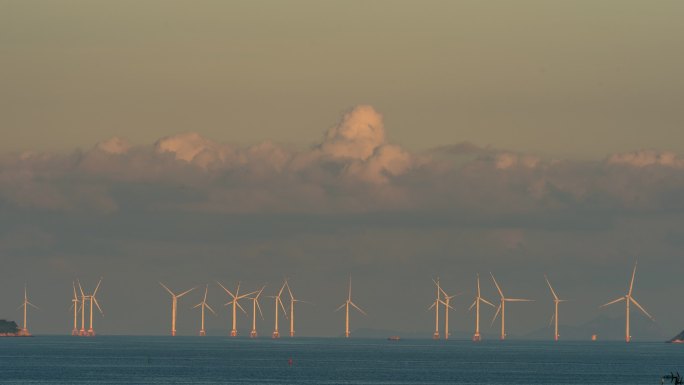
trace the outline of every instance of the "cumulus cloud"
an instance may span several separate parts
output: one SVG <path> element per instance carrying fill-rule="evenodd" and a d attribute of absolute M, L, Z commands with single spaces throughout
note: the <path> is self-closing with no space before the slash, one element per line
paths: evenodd
<path fill-rule="evenodd" d="M 609 155 L 604 162 L 578 161 L 549 161 L 533 155 L 464 142 L 431 150 L 425 153 L 414 153 L 389 141 L 382 115 L 371 106 L 363 105 L 347 110 L 337 124 L 328 129 L 320 142 L 308 148 L 292 148 L 268 141 L 244 147 L 214 141 L 193 131 L 162 138 L 150 145 L 132 145 L 125 140 L 115 137 L 99 143 L 90 151 L 61 154 L 24 153 L 16 156 L 5 155 L 0 162 L 0 203 L 14 207 L 66 211 L 91 211 L 101 214 L 112 213 L 130 205 L 151 210 L 176 210 L 257 213 L 277 212 L 324 213 L 391 211 L 434 211 L 459 212 L 467 216 L 493 222 L 500 217 L 554 215 L 575 210 L 643 211 L 684 206 L 680 193 L 684 191 L 683 159 L 670 151 L 641 151 Z M 649 166 L 662 166 L 646 173 L 638 171 Z"/>
<path fill-rule="evenodd" d="M 372 156 L 376 149 L 385 143 L 386 138 L 382 115 L 377 112 L 372 106 L 362 105 L 356 107 L 345 113 L 339 124 L 328 130 L 324 140 L 320 147 L 323 153 L 330 157 L 338 159 L 345 159 L 366 160 Z"/>

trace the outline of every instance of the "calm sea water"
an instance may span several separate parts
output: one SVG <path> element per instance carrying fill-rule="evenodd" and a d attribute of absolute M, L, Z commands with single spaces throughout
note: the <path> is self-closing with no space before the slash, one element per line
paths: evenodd
<path fill-rule="evenodd" d="M 215 337 L 141 337 L 101 336 L 90 338 L 41 336 L 32 338 L 0 338 L 0 383 L 5 384 L 440 384 L 660 384 L 660 376 L 673 370 L 684 372 L 684 346 L 661 343 L 579 342 L 559 342 L 485 341 L 476 345 L 469 341 L 404 340 L 396 342 L 383 340 L 353 339 L 284 338 L 280 340 Z"/>

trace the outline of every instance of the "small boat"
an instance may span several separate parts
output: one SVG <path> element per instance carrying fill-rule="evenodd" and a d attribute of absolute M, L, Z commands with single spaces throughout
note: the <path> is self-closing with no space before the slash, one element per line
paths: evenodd
<path fill-rule="evenodd" d="M 391 336 L 387 338 L 387 340 L 392 341 L 399 341 L 400 339 L 400 337 L 398 336 Z"/>

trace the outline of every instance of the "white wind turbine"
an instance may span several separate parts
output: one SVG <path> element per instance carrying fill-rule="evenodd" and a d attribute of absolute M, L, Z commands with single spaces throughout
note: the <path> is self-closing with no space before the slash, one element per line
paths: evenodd
<path fill-rule="evenodd" d="M 351 297 L 351 275 L 349 279 L 349 284 L 348 297 L 346 301 L 339 307 L 335 310 L 338 311 L 342 309 L 342 308 L 346 308 L 346 312 L 345 333 L 345 338 L 349 338 L 350 334 L 349 325 L 349 305 L 353 306 L 357 310 L 364 315 L 368 315 L 364 311 L 352 302 Z"/>
<path fill-rule="evenodd" d="M 637 263 L 635 262 L 634 268 L 629 287 L 629 289 L 626 295 L 600 306 L 600 307 L 604 307 L 622 301 L 626 301 L 626 321 L 625 338 L 626 342 L 631 342 L 630 327 L 630 302 L 636 306 L 650 319 L 654 322 L 654 318 L 632 297 L 633 286 L 634 282 Z"/>
<path fill-rule="evenodd" d="M 559 320 L 558 313 L 559 303 L 567 301 L 559 298 L 555 292 L 546 275 L 544 275 L 546 281 L 550 289 L 554 299 L 554 303 L 555 307 L 554 313 L 552 317 L 551 322 L 555 321 L 554 338 L 555 342 L 559 340 L 559 335 L 558 328 Z"/>
<path fill-rule="evenodd" d="M 274 298 L 275 306 L 274 312 L 274 316 L 275 322 L 274 331 L 272 335 L 272 338 L 276 339 L 280 337 L 279 330 L 279 311 L 281 308 L 285 316 L 287 319 L 287 313 L 281 298 L 283 291 L 287 285 L 287 280 L 285 280 L 277 295 L 275 296 L 269 296 L 269 298 Z"/>
<path fill-rule="evenodd" d="M 252 338 L 256 338 L 258 336 L 256 328 L 256 312 L 258 308 L 258 310 L 260 314 L 262 319 L 263 319 L 263 314 L 259 303 L 258 300 L 263 291 L 265 287 L 264 285 L 259 291 L 255 292 L 256 294 L 252 297 L 249 298 L 253 301 L 253 312 L 252 329 L 250 333 L 250 337 Z"/>
<path fill-rule="evenodd" d="M 506 298 L 494 277 L 492 273 L 490 272 L 493 280 L 500 295 L 500 303 L 498 307 L 495 315 L 492 321 L 492 325 L 498 316 L 499 312 L 501 313 L 501 335 L 500 337 L 502 341 L 506 338 L 505 325 L 505 306 L 506 302 L 530 302 L 533 300 L 526 299 L 510 298 Z"/>
<path fill-rule="evenodd" d="M 242 312 L 246 314 L 246 312 L 243 307 L 239 304 L 239 300 L 247 297 L 254 294 L 256 292 L 253 292 L 241 295 L 239 294 L 240 286 L 240 282 L 238 282 L 237 287 L 235 293 L 233 293 L 229 290 L 217 280 L 217 284 L 233 299 L 230 301 L 223 305 L 225 306 L 232 305 L 232 328 L 230 334 L 231 338 L 237 336 L 236 321 L 236 311 L 238 307 Z"/>
<path fill-rule="evenodd" d="M 449 330 L 449 310 L 455 310 L 450 304 L 451 299 L 455 297 L 460 295 L 462 293 L 458 293 L 450 296 L 445 292 L 441 286 L 438 287 L 444 297 L 444 301 L 439 301 L 444 305 L 445 309 L 445 340 L 449 338 L 450 335 Z"/>
<path fill-rule="evenodd" d="M 104 316 L 103 312 L 96 297 L 97 291 L 98 291 L 102 281 L 101 277 L 97 284 L 95 289 L 91 295 L 85 295 L 85 294 L 79 280 L 79 288 L 81 292 L 83 304 L 82 305 L 82 326 L 79 335 L 91 336 L 95 336 L 95 332 L 93 326 L 93 304 L 96 305 L 100 313 Z M 90 301 L 89 302 L 89 328 L 86 333 L 84 330 L 84 312 L 86 300 Z"/>
<path fill-rule="evenodd" d="M 437 340 L 440 336 L 439 331 L 439 304 L 444 303 L 441 299 L 441 291 L 439 279 L 438 277 L 437 280 L 432 279 L 436 286 L 436 299 L 432 303 L 428 310 L 435 308 L 435 331 L 433 335 L 433 339 Z"/>
<path fill-rule="evenodd" d="M 28 299 L 27 294 L 27 288 L 25 283 L 25 288 L 24 299 L 22 305 L 19 306 L 19 308 L 23 308 L 23 328 L 19 331 L 19 335 L 25 336 L 29 336 L 31 335 L 28 330 L 27 325 L 27 312 L 28 306 L 31 306 L 35 308 L 35 309 L 39 309 L 36 305 L 32 304 Z"/>
<path fill-rule="evenodd" d="M 165 285 L 161 282 L 159 282 L 162 287 L 172 296 L 172 311 L 171 334 L 172 336 L 176 336 L 176 325 L 177 305 L 178 299 L 195 289 L 194 287 L 179 294 L 174 293 Z"/>
<path fill-rule="evenodd" d="M 470 307 L 469 312 L 474 306 L 476 309 L 476 329 L 472 339 L 475 343 L 481 341 L 481 337 L 479 329 L 480 322 L 480 301 L 492 307 L 496 307 L 494 305 L 481 296 L 479 274 L 477 274 L 477 294 L 473 303 Z"/>
<path fill-rule="evenodd" d="M 77 317 L 80 301 L 76 292 L 75 285 L 74 281 L 72 281 L 72 285 L 74 297 L 72 300 L 72 307 L 74 311 L 74 314 L 72 336 L 77 336 L 79 333 L 77 319 L 79 317 Z"/>
<path fill-rule="evenodd" d="M 288 291 L 290 298 L 290 334 L 289 332 L 290 337 L 294 337 L 295 332 L 294 327 L 294 318 L 295 320 L 294 311 L 294 306 L 295 302 L 299 302 L 308 303 L 310 302 L 303 301 L 295 298 L 292 292 L 290 287 L 289 282 L 286 282 Z"/>
<path fill-rule="evenodd" d="M 199 303 L 193 307 L 193 309 L 199 307 L 201 307 L 201 328 L 199 334 L 201 336 L 206 336 L 205 325 L 205 308 L 209 310 L 214 314 L 216 314 L 213 310 L 207 303 L 206 301 L 208 292 L 208 283 L 205 288 L 205 292 L 203 300 Z"/>

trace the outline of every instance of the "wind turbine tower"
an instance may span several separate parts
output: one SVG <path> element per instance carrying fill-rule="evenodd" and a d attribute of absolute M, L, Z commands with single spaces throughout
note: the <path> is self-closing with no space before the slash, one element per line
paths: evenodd
<path fill-rule="evenodd" d="M 27 327 L 27 312 L 28 306 L 31 306 L 38 310 L 38 307 L 33 304 L 28 300 L 27 293 L 27 288 L 25 284 L 25 288 L 24 299 L 21 306 L 18 308 L 23 308 L 23 326 L 21 330 L 20 329 L 18 335 L 23 336 L 29 336 L 31 335 Z"/>
<path fill-rule="evenodd" d="M 500 304 L 492 321 L 492 325 L 498 316 L 499 312 L 501 313 L 501 334 L 500 339 L 504 341 L 506 337 L 505 326 L 505 306 L 506 302 L 528 302 L 533 301 L 528 299 L 508 298 L 505 297 L 502 291 L 494 277 L 493 274 L 490 273 L 498 291 L 500 295 Z"/>
<path fill-rule="evenodd" d="M 559 299 L 548 279 L 548 278 L 545 274 L 545 279 L 549 287 L 554 299 L 554 304 L 555 306 L 554 313 L 551 320 L 552 322 L 555 321 L 554 336 L 554 340 L 557 341 L 559 340 L 559 334 L 558 329 L 559 319 L 558 315 L 559 303 L 567 301 L 565 300 Z"/>
<path fill-rule="evenodd" d="M 444 300 L 440 301 L 444 306 L 445 308 L 445 333 L 444 338 L 445 340 L 449 339 L 450 334 L 449 331 L 449 309 L 453 310 L 453 308 L 450 304 L 451 299 L 461 294 L 461 293 L 449 296 L 443 289 L 440 285 L 439 289 L 444 297 Z"/>
<path fill-rule="evenodd" d="M 201 306 L 201 328 L 199 334 L 201 336 L 206 336 L 205 325 L 205 308 L 209 310 L 214 314 L 216 314 L 210 306 L 206 302 L 208 290 L 208 283 L 205 288 L 205 292 L 203 300 L 198 304 L 193 307 L 193 309 Z"/>
<path fill-rule="evenodd" d="M 635 263 L 628 291 L 626 295 L 600 306 L 601 307 L 605 307 L 610 305 L 624 300 L 626 303 L 626 321 L 625 338 L 626 342 L 631 342 L 630 327 L 630 302 L 636 306 L 650 319 L 654 322 L 654 318 L 636 301 L 632 295 L 633 287 L 637 265 L 636 261 Z"/>
<path fill-rule="evenodd" d="M 172 336 L 176 336 L 176 323 L 177 305 L 178 299 L 195 289 L 194 287 L 179 294 L 174 293 L 165 285 L 161 282 L 159 282 L 162 287 L 172 296 L 172 311 L 171 334 Z"/>
<path fill-rule="evenodd" d="M 300 302 L 309 303 L 295 298 L 292 292 L 290 287 L 289 282 L 286 282 L 288 291 L 290 298 L 290 337 L 294 337 L 295 333 L 294 328 L 294 318 L 295 320 L 294 311 L 294 306 L 295 302 Z"/>
<path fill-rule="evenodd" d="M 429 310 L 435 307 L 435 331 L 432 338 L 436 340 L 440 338 L 439 327 L 439 304 L 444 302 L 441 299 L 441 291 L 439 279 L 438 277 L 437 280 L 433 280 L 436 286 L 436 298 L 435 300 L 428 309 Z"/>
<path fill-rule="evenodd" d="M 89 307 L 90 315 L 89 324 L 89 328 L 86 336 L 95 336 L 95 332 L 93 326 L 93 303 L 96 305 L 100 313 L 103 315 L 103 312 L 96 298 L 97 291 L 98 291 L 102 281 L 101 277 L 93 293 L 88 297 L 90 301 Z"/>
<path fill-rule="evenodd" d="M 76 292 L 75 288 L 75 284 L 72 280 L 72 285 L 74 297 L 72 300 L 72 306 L 74 311 L 73 316 L 74 314 L 73 325 L 72 336 L 77 336 L 79 335 L 78 324 L 78 310 L 80 302 L 80 301 Z"/>
<path fill-rule="evenodd" d="M 348 297 L 346 301 L 339 307 L 335 310 L 338 311 L 344 307 L 346 310 L 345 334 L 345 338 L 349 338 L 350 334 L 349 325 L 349 305 L 353 306 L 357 310 L 364 315 L 368 315 L 364 311 L 352 302 L 351 297 L 351 275 L 349 279 L 349 284 Z"/>
<path fill-rule="evenodd" d="M 256 322 L 256 312 L 258 308 L 258 310 L 260 314 L 262 319 L 263 319 L 263 314 L 259 304 L 258 300 L 263 291 L 265 287 L 264 285 L 254 296 L 250 298 L 253 302 L 253 310 L 252 329 L 250 333 L 250 338 L 256 338 L 258 334 L 257 335 Z M 277 313 L 276 316 L 277 318 Z"/>
<path fill-rule="evenodd" d="M 237 337 L 236 320 L 236 311 L 238 307 L 242 312 L 246 314 L 246 312 L 243 307 L 239 304 L 239 300 L 252 295 L 256 293 L 253 292 L 241 295 L 239 294 L 240 286 L 240 282 L 238 282 L 236 290 L 234 294 L 219 282 L 217 280 L 217 284 L 233 299 L 224 305 L 225 306 L 232 305 L 232 328 L 230 334 L 231 337 Z"/>
<path fill-rule="evenodd" d="M 477 342 L 481 341 L 481 337 L 479 329 L 480 323 L 480 301 L 492 307 L 496 307 L 494 305 L 481 296 L 479 274 L 477 274 L 477 295 L 472 305 L 470 306 L 469 311 L 474 307 L 476 308 L 476 327 L 475 332 L 472 338 L 473 342 Z"/>
<path fill-rule="evenodd" d="M 277 295 L 269 297 L 274 298 L 275 305 L 274 314 L 275 324 L 274 331 L 272 335 L 274 339 L 280 338 L 279 329 L 279 311 L 281 308 L 285 316 L 287 319 L 287 313 L 283 304 L 281 297 L 283 291 L 287 285 L 287 280 L 285 280 Z"/>
<path fill-rule="evenodd" d="M 81 295 L 81 327 L 78 333 L 79 336 L 86 336 L 87 334 L 85 328 L 85 314 L 86 298 L 87 298 L 80 283 L 80 280 L 77 280 L 79 286 L 79 290 Z"/>

